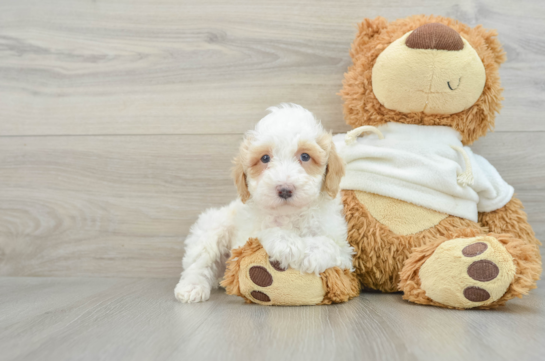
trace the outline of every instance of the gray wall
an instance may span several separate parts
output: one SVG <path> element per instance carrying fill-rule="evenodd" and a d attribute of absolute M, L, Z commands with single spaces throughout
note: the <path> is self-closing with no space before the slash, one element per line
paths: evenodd
<path fill-rule="evenodd" d="M 443 0 L 404 0 L 344 1 L 266 1 L 244 0 L 236 2 L 215 1 L 145 0 L 102 2 L 58 0 L 39 1 L 15 0 L 0 2 L 0 275 L 25 276 L 175 276 L 181 271 L 182 241 L 200 211 L 207 207 L 222 205 L 237 195 L 229 177 L 230 159 L 234 156 L 242 133 L 253 126 L 268 106 L 287 101 L 298 103 L 312 110 L 330 128 L 337 132 L 349 129 L 343 122 L 340 96 L 336 95 L 350 60 L 348 53 L 359 20 L 380 15 L 392 20 L 414 14 L 431 13 L 453 17 L 471 25 L 483 24 L 486 28 L 497 28 L 509 58 L 501 71 L 506 99 L 494 133 L 478 141 L 473 149 L 488 158 L 517 191 L 541 240 L 545 238 L 545 191 L 544 178 L 545 124 L 543 117 L 545 98 L 545 11 L 542 1 L 460 1 L 455 5 Z"/>

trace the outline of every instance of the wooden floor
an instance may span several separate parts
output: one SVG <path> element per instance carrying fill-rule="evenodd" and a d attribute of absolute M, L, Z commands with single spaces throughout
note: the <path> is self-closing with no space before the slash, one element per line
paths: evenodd
<path fill-rule="evenodd" d="M 540 282 L 541 288 L 522 300 L 515 300 L 501 309 L 490 311 L 460 311 L 410 304 L 402 301 L 400 294 L 363 294 L 346 304 L 327 306 L 293 307 L 269 307 L 244 304 L 241 298 L 226 295 L 223 290 L 214 292 L 208 302 L 197 304 L 181 304 L 174 300 L 172 291 L 177 279 L 123 278 L 0 278 L 0 360 L 15 360 L 89 360 L 142 361 L 157 360 L 381 360 L 387 361 L 406 360 L 496 360 L 543 360 L 545 353 L 545 282 Z"/>

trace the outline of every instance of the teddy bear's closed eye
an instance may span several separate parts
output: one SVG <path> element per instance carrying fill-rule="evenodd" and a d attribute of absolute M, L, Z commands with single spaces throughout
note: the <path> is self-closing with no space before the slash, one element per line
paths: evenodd
<path fill-rule="evenodd" d="M 455 90 L 459 88 L 461 81 L 461 76 L 458 80 L 457 85 L 452 85 L 456 83 L 455 82 L 451 82 L 453 83 L 451 84 L 450 80 L 447 84 L 450 90 Z"/>

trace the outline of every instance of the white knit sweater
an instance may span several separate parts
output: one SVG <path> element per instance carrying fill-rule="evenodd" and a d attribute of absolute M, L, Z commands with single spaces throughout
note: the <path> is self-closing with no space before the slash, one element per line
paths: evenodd
<path fill-rule="evenodd" d="M 503 207 L 513 197 L 514 189 L 503 180 L 495 168 L 484 158 L 473 153 L 469 147 L 464 147 L 461 142 L 461 135 L 454 129 L 444 126 L 429 126 L 388 123 L 377 128 L 385 138 L 380 140 L 378 134 L 366 133 L 349 146 L 345 142 L 345 134 L 339 134 L 334 137 L 335 144 L 339 153 L 347 163 L 346 175 L 341 182 L 341 189 L 365 191 L 405 201 L 447 214 L 471 220 L 477 222 L 479 212 L 489 212 Z M 462 182 L 460 175 L 467 176 L 474 178 L 468 182 Z"/>

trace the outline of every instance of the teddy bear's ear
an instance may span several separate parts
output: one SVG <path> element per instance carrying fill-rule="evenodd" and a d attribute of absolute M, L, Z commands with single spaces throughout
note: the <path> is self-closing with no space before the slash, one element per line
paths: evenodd
<path fill-rule="evenodd" d="M 374 19 L 364 19 L 358 26 L 358 32 L 354 41 L 350 55 L 354 58 L 358 54 L 361 47 L 367 44 L 377 35 L 384 29 L 388 26 L 388 21 L 382 17 L 378 17 Z"/>
<path fill-rule="evenodd" d="M 483 37 L 489 51 L 491 51 L 494 57 L 494 61 L 498 66 L 505 62 L 506 58 L 505 52 L 501 44 L 497 38 L 498 34 L 496 30 L 483 30 Z"/>

